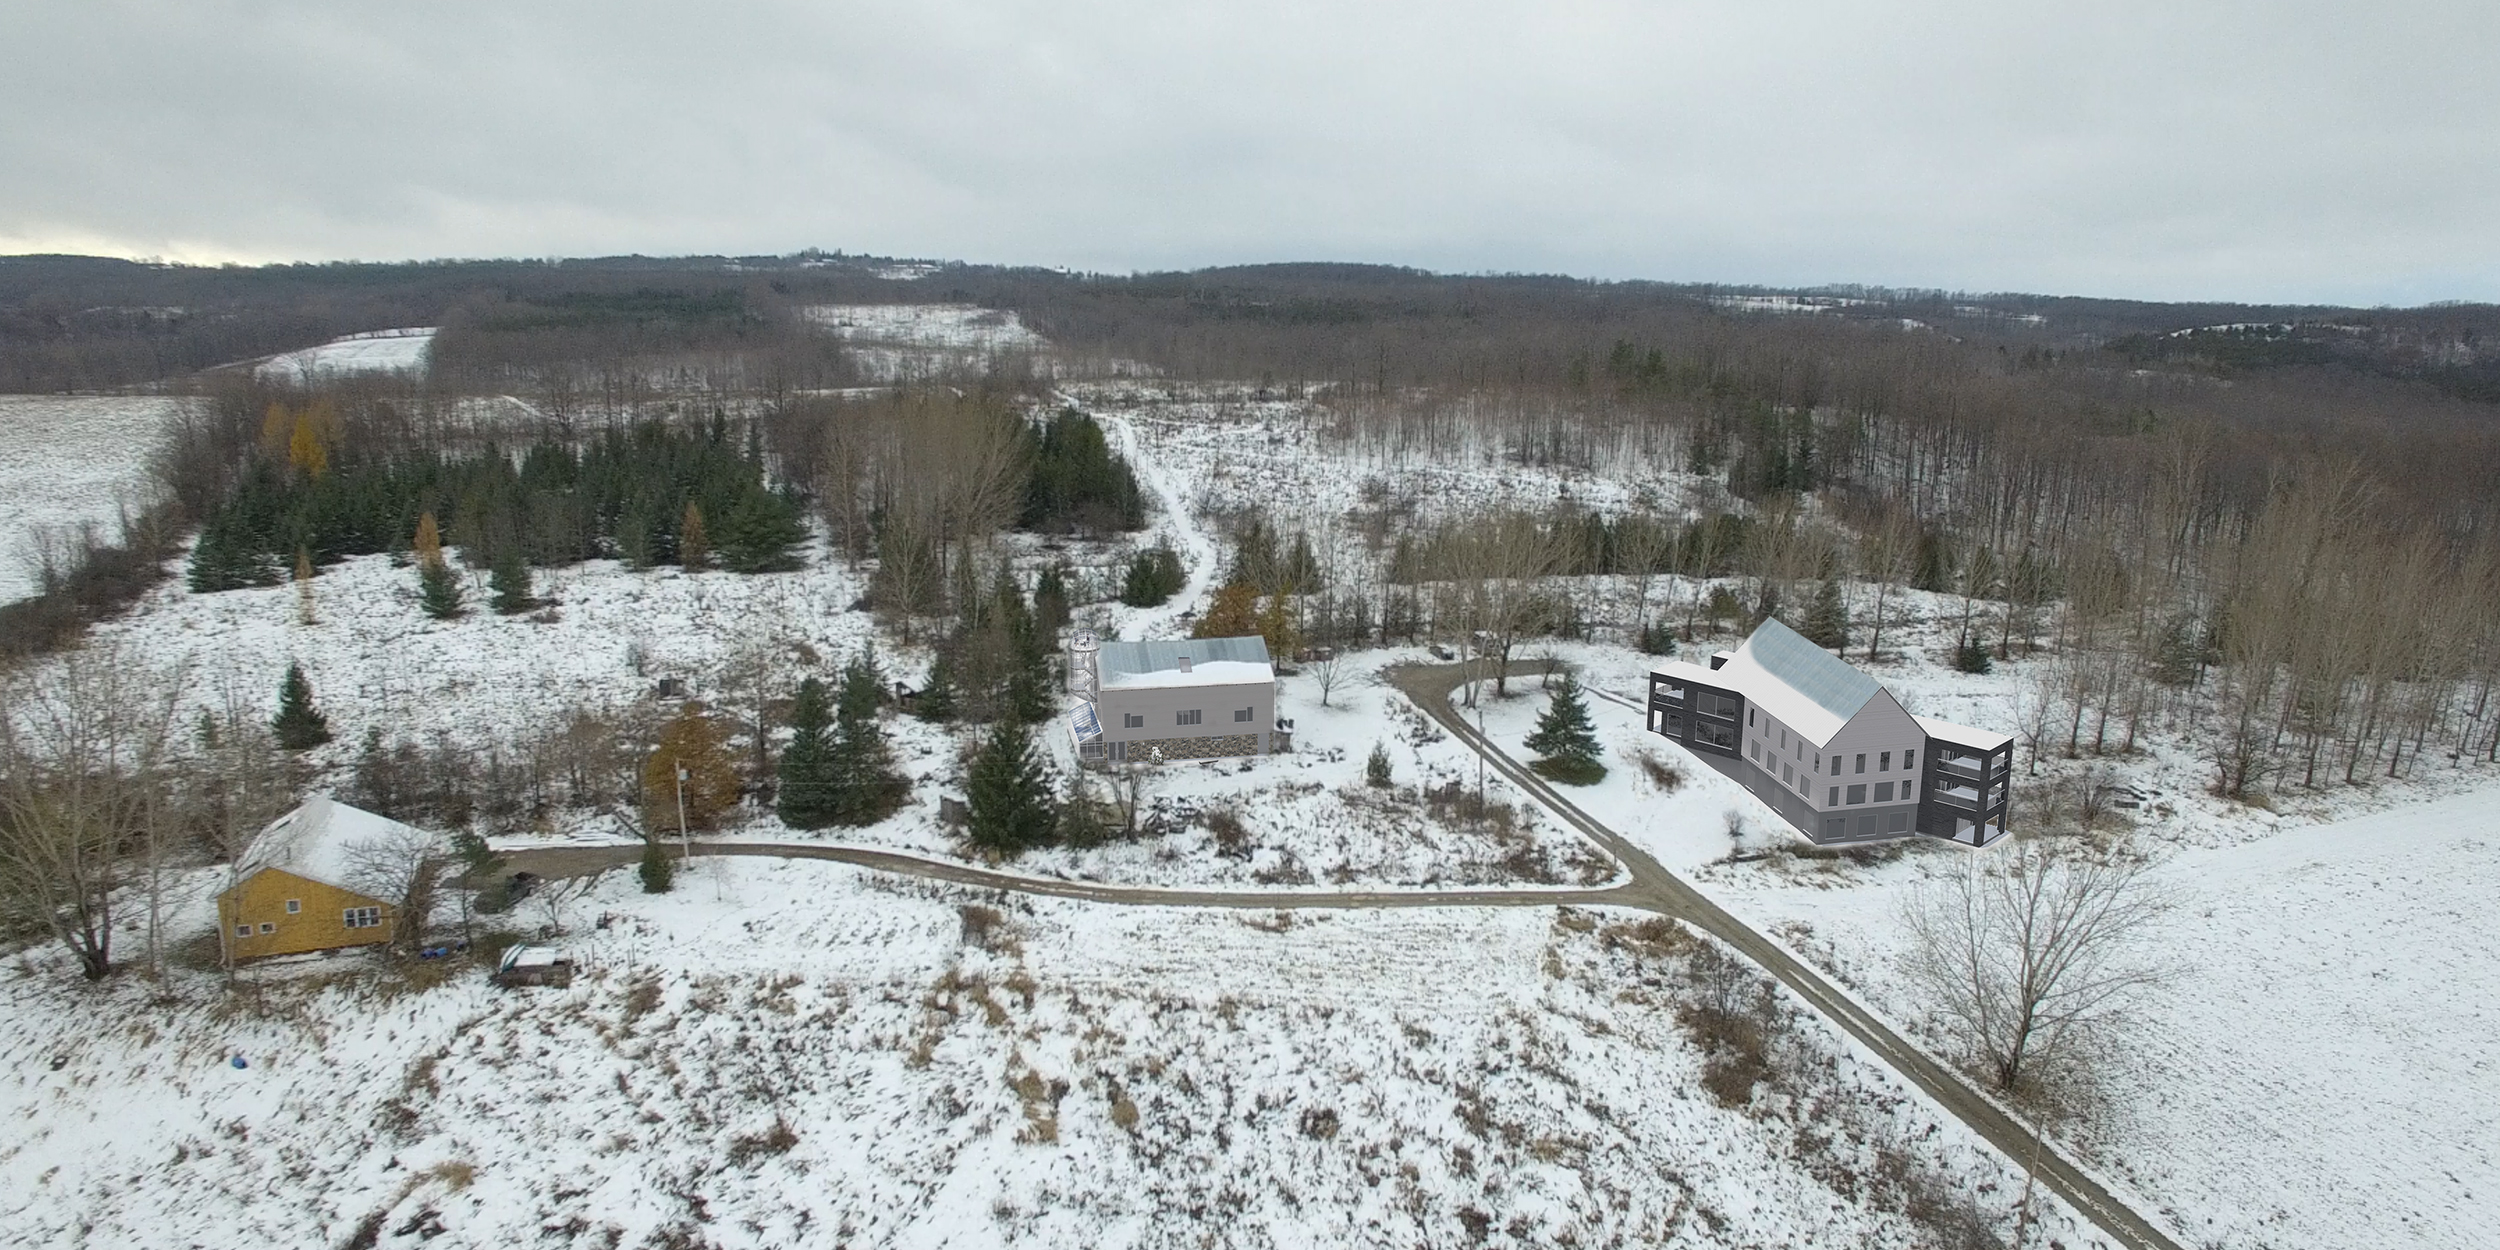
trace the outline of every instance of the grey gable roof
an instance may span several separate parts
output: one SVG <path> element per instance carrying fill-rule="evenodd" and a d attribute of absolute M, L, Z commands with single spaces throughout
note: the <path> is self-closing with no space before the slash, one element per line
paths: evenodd
<path fill-rule="evenodd" d="M 1105 685 L 1113 684 L 1117 676 L 1177 670 L 1181 655 L 1189 655 L 1194 663 L 1225 662 L 1271 663 L 1263 636 L 1251 635 L 1225 638 L 1143 641 L 1102 641 L 1098 657 L 1099 674 Z"/>
<path fill-rule="evenodd" d="M 1764 621 L 1745 642 L 1745 649 L 1765 671 L 1845 722 L 1866 705 L 1882 689 L 1875 679 L 1836 657 L 1772 617 Z"/>

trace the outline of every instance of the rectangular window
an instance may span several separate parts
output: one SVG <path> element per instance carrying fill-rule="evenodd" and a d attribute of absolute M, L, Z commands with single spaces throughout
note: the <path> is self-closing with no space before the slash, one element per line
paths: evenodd
<path fill-rule="evenodd" d="M 1244 708 L 1236 711 L 1233 716 L 1234 722 L 1251 722 L 1255 716 L 1255 708 Z"/>
<path fill-rule="evenodd" d="M 258 925 L 258 931 L 264 935 L 274 933 L 275 927 L 274 923 L 265 922 Z"/>
<path fill-rule="evenodd" d="M 247 924 L 240 924 L 235 927 L 235 936 L 240 937 L 249 937 L 252 932 L 251 926 Z"/>
<path fill-rule="evenodd" d="M 1838 787 L 1830 787 L 1827 799 L 1827 806 L 1835 806 L 1839 805 L 1840 799 L 1840 791 Z"/>
<path fill-rule="evenodd" d="M 1903 752 L 1903 770 L 1915 770 L 1916 749 Z"/>
<path fill-rule="evenodd" d="M 1751 757 L 1759 762 L 1761 756 L 1760 743 L 1758 740 L 1750 740 L 1748 743 L 1748 752 Z"/>
<path fill-rule="evenodd" d="M 1906 832 L 1909 827 L 1909 812 L 1896 811 L 1887 815 L 1887 832 Z"/>
<path fill-rule="evenodd" d="M 358 907 L 345 909 L 343 913 L 343 925 L 351 929 L 375 927 L 379 926 L 379 907 Z"/>
<path fill-rule="evenodd" d="M 299 914 L 301 910 L 301 901 L 293 898 L 285 901 L 285 910 L 287 914 Z"/>
<path fill-rule="evenodd" d="M 1813 757 L 1813 771 L 1819 774 L 1822 761 L 1818 752 Z"/>
<path fill-rule="evenodd" d="M 1176 724 L 1183 726 L 1194 726 L 1202 723 L 1202 709 L 1192 709 L 1179 712 L 1176 718 Z"/>
<path fill-rule="evenodd" d="M 1904 781 L 1902 784 L 1902 796 L 1905 801 L 1913 796 L 1915 781 Z"/>
<path fill-rule="evenodd" d="M 1881 803 L 1892 802 L 1894 783 L 1890 782 L 1876 783 L 1874 790 L 1874 801 Z"/>
<path fill-rule="evenodd" d="M 1780 739 L 1781 749 L 1787 749 L 1789 746 L 1789 737 L 1786 729 L 1783 726 L 1780 730 Z"/>
<path fill-rule="evenodd" d="M 1145 717 L 1141 714 L 1130 713 L 1123 715 L 1123 727 L 1132 729 L 1145 727 Z"/>
<path fill-rule="evenodd" d="M 1866 802 L 1867 788 L 1863 783 L 1847 786 L 1847 801 L 1849 805 L 1859 805 Z"/>
<path fill-rule="evenodd" d="M 1747 723 L 1750 727 L 1755 724 L 1755 712 L 1752 708 L 1747 710 Z"/>
<path fill-rule="evenodd" d="M 1880 754 L 1878 772 L 1888 772 L 1891 768 L 1891 752 L 1887 751 Z"/>
<path fill-rule="evenodd" d="M 1784 763 L 1781 770 L 1783 784 L 1793 785 L 1794 781 L 1793 769 Z"/>
<path fill-rule="evenodd" d="M 1866 772 L 1866 762 L 1867 758 L 1865 754 L 1861 753 L 1855 756 L 1855 772 L 1859 774 Z"/>
<path fill-rule="evenodd" d="M 1730 726 L 1707 720 L 1697 720 L 1693 727 L 1693 740 L 1731 752 L 1735 751 L 1735 732 Z"/>

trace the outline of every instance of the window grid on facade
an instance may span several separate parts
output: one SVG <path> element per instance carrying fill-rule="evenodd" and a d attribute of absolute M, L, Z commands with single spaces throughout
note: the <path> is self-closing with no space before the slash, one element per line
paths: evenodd
<path fill-rule="evenodd" d="M 1255 708 L 1243 708 L 1235 711 L 1233 718 L 1235 722 L 1248 722 L 1253 720 L 1255 716 Z"/>
<path fill-rule="evenodd" d="M 369 906 L 343 909 L 343 926 L 350 929 L 379 927 L 379 908 Z"/>
<path fill-rule="evenodd" d="M 291 915 L 300 913 L 301 909 L 301 902 L 297 899 L 288 899 L 285 903 L 285 909 L 286 913 Z"/>
<path fill-rule="evenodd" d="M 1191 709 L 1177 713 L 1176 724 L 1182 726 L 1194 726 L 1202 723 L 1202 709 Z"/>
<path fill-rule="evenodd" d="M 1123 728 L 1143 728 L 1145 724 L 1145 718 L 1143 714 L 1137 713 L 1125 713 L 1123 717 Z"/>

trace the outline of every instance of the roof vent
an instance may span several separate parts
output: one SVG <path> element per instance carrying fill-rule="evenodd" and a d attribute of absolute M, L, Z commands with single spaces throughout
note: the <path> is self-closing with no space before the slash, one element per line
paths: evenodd
<path fill-rule="evenodd" d="M 1192 672 L 1192 657 L 1185 653 L 1178 656 L 1178 663 L 1179 671 L 1186 673 Z"/>
<path fill-rule="evenodd" d="M 1727 662 L 1733 658 L 1735 653 L 1731 651 L 1722 650 L 1714 653 L 1709 660 L 1709 668 L 1714 671 L 1722 668 Z"/>

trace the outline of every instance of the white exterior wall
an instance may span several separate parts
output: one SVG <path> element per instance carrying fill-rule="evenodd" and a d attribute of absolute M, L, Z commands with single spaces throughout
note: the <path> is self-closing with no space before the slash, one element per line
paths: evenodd
<path fill-rule="evenodd" d="M 1103 689 L 1094 707 L 1106 743 L 1196 737 L 1214 737 L 1250 733 L 1267 734 L 1275 729 L 1275 681 L 1178 686 L 1172 685 Z M 1178 713 L 1194 709 L 1201 712 L 1201 723 L 1191 726 L 1177 724 Z M 1251 721 L 1235 721 L 1234 713 L 1244 708 L 1252 709 Z M 1144 725 L 1130 728 L 1126 716 L 1139 715 Z"/>
<path fill-rule="evenodd" d="M 1877 784 L 1892 783 L 1892 804 L 1918 801 L 1925 796 L 1903 789 L 1915 786 L 1923 760 L 1912 763 L 1912 753 L 1923 751 L 1927 734 L 1888 692 L 1880 693 L 1839 730 L 1825 749 L 1826 765 L 1813 798 L 1818 808 L 1832 808 L 1829 798 L 1832 787 L 1841 789 L 1840 808 L 1882 805 L 1874 796 Z M 1848 787 L 1860 784 L 1868 785 L 1867 797 L 1862 804 L 1848 804 Z M 1839 759 L 1839 775 L 1832 774 L 1832 758 Z M 1864 772 L 1859 771 L 1860 756 L 1864 763 Z M 1890 768 L 1883 767 L 1888 752 Z"/>
<path fill-rule="evenodd" d="M 1740 746 L 1743 758 L 1773 783 L 1802 796 L 1819 800 L 1797 782 L 1809 773 L 1817 756 L 1817 748 L 1800 733 L 1757 705 L 1748 701 L 1748 723 L 1744 726 Z M 1781 772 L 1784 765 L 1790 770 L 1790 777 L 1784 779 Z"/>

